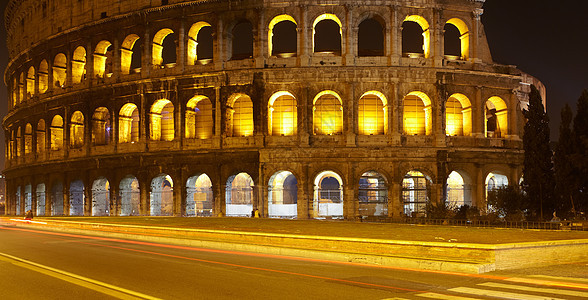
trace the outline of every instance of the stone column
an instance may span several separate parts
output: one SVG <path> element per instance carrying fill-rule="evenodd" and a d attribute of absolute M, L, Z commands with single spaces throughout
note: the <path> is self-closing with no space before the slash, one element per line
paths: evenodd
<path fill-rule="evenodd" d="M 472 203 L 479 209 L 481 213 L 485 213 L 487 205 L 486 204 L 486 193 L 485 180 L 482 168 L 479 166 L 476 167 L 475 182 L 475 187 L 474 185 L 475 193 L 475 199 L 472 199 Z"/>
<path fill-rule="evenodd" d="M 109 181 L 110 185 L 109 194 L 111 207 L 109 216 L 120 216 L 121 208 L 119 193 L 119 185 L 117 184 L 112 184 L 115 182 Z"/>
<path fill-rule="evenodd" d="M 307 6 L 302 4 L 299 8 L 300 19 L 300 23 L 298 26 L 298 53 L 297 66 L 308 66 L 309 64 L 310 55 L 312 54 L 313 49 L 311 49 L 312 41 L 313 37 L 312 33 L 312 29 L 309 23 L 313 21 L 308 19 Z"/>
<path fill-rule="evenodd" d="M 178 41 L 176 49 L 176 68 L 180 68 L 180 69 L 182 73 L 185 69 L 186 61 L 186 45 L 187 41 L 185 32 L 186 20 L 182 18 L 180 22 L 180 25 L 178 37 Z"/>
<path fill-rule="evenodd" d="M 177 175 L 174 177 L 173 199 L 173 216 L 180 217 L 185 215 L 186 191 L 186 186 L 184 181 L 181 175 L 182 171 L 173 172 Z"/>
<path fill-rule="evenodd" d="M 400 12 L 400 6 L 394 5 L 392 8 L 392 16 L 391 20 L 392 28 L 392 54 L 391 52 L 392 57 L 391 61 L 392 65 L 398 65 L 402 56 L 402 22 Z"/>
<path fill-rule="evenodd" d="M 84 192 L 83 190 L 85 202 L 84 203 L 84 216 L 92 216 L 92 202 L 93 200 L 92 185 L 88 178 L 85 178 L 83 182 L 84 182 Z"/>
<path fill-rule="evenodd" d="M 402 216 L 403 212 L 403 204 L 401 194 L 401 184 L 395 180 L 389 185 L 388 190 L 388 216 L 394 219 L 398 219 Z"/>
<path fill-rule="evenodd" d="M 224 32 L 224 28 L 223 19 L 221 15 L 218 19 L 216 31 L 214 38 L 213 44 L 214 49 L 213 60 L 215 70 L 222 70 L 224 65 L 225 58 L 224 51 L 225 53 L 224 47 L 225 47 L 223 42 L 226 37 Z"/>
<path fill-rule="evenodd" d="M 308 190 L 309 184 L 307 171 L 307 166 L 303 166 L 302 168 L 298 168 L 302 171 L 299 175 L 297 187 L 297 219 L 309 219 L 309 203 L 311 203 L 309 189 Z"/>
<path fill-rule="evenodd" d="M 480 138 L 484 138 L 486 136 L 485 129 L 485 102 L 482 98 L 482 87 L 475 87 L 475 98 L 472 104 L 472 137 Z"/>
<path fill-rule="evenodd" d="M 149 78 L 150 76 L 152 65 L 152 42 L 151 40 L 149 24 L 147 23 L 145 26 L 145 31 L 143 41 L 143 53 L 141 59 L 141 78 Z"/>
<path fill-rule="evenodd" d="M 150 214 L 150 204 L 149 199 L 150 186 L 149 181 L 143 178 L 138 178 L 140 190 L 140 214 L 144 216 L 149 216 Z"/>
<path fill-rule="evenodd" d="M 224 198 L 223 194 L 225 190 L 224 191 L 224 186 L 225 186 L 221 181 L 220 175 L 217 175 L 215 179 L 214 177 L 212 188 L 213 192 L 213 216 L 224 216 Z"/>

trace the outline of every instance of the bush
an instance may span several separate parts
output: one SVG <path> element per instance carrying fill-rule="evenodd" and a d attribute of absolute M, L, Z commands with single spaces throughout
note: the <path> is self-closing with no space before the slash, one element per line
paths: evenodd
<path fill-rule="evenodd" d="M 470 206 L 466 204 L 454 209 L 454 219 L 461 220 L 475 220 L 479 219 L 480 215 L 480 212 L 478 208 L 474 206 Z"/>
<path fill-rule="evenodd" d="M 454 210 L 446 204 L 444 203 L 438 204 L 432 203 L 428 203 L 426 207 L 426 217 L 429 219 L 443 219 L 452 218 L 454 214 Z"/>
<path fill-rule="evenodd" d="M 509 221 L 523 221 L 525 218 L 525 203 L 526 201 L 525 196 L 518 187 L 512 186 L 506 186 L 488 192 L 488 215 L 494 213 L 499 217 Z"/>

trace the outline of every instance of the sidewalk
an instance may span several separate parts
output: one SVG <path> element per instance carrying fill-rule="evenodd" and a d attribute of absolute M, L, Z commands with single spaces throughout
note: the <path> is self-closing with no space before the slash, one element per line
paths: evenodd
<path fill-rule="evenodd" d="M 189 246 L 295 256 L 340 261 L 385 265 L 397 267 L 477 273 L 541 265 L 568 263 L 588 260 L 588 232 L 547 231 L 437 226 L 421 226 L 398 224 L 372 224 L 337 221 L 258 219 L 238 218 L 189 218 L 155 217 L 54 217 L 48 218 L 35 218 L 35 223 L 12 221 L 8 218 L 0 218 L 0 223 L 29 228 L 121 238 Z"/>

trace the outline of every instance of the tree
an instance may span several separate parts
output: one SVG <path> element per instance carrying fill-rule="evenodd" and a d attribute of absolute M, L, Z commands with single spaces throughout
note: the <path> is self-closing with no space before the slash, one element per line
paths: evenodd
<path fill-rule="evenodd" d="M 526 194 L 528 201 L 528 208 L 531 214 L 537 216 L 542 221 L 545 213 L 549 216 L 555 210 L 554 189 L 555 183 L 552 158 L 553 154 L 550 148 L 550 140 L 549 119 L 545 111 L 539 91 L 532 85 L 529 97 L 529 106 L 523 113 L 527 121 L 524 127 L 523 142 L 523 147 L 525 152 L 523 168 L 523 189 Z"/>
<path fill-rule="evenodd" d="M 567 105 L 561 110 L 561 122 L 559 130 L 559 138 L 554 155 L 554 161 L 555 179 L 556 183 L 555 188 L 557 205 L 557 209 L 565 214 L 570 214 L 570 216 L 575 216 L 576 212 L 576 206 L 574 202 L 573 194 L 574 188 L 575 190 L 577 176 L 575 176 L 573 162 L 571 159 L 571 155 L 573 154 L 574 144 L 572 136 L 571 126 L 573 115 L 571 108 Z"/>
<path fill-rule="evenodd" d="M 507 221 L 523 221 L 525 216 L 523 209 L 525 206 L 526 198 L 515 185 L 507 185 L 488 192 L 487 202 L 489 206 L 489 212 L 497 215 Z"/>
<path fill-rule="evenodd" d="M 575 185 L 573 191 L 576 202 L 582 211 L 586 211 L 588 208 L 588 91 L 584 90 L 577 103 L 577 113 L 574 119 L 572 137 L 573 135 L 573 152 L 570 156 L 572 163 L 573 161 Z"/>

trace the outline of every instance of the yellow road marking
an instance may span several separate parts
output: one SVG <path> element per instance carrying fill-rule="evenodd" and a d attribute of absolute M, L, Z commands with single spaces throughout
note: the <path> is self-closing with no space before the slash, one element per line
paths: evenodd
<path fill-rule="evenodd" d="M 95 280 L 54 268 L 43 265 L 23 259 L 4 253 L 0 253 L 0 259 L 7 262 L 62 280 L 111 296 L 120 299 L 143 299 L 158 300 L 159 298 L 154 297 L 144 294 L 119 287 Z"/>
<path fill-rule="evenodd" d="M 450 291 L 459 293 L 472 294 L 482 296 L 486 296 L 502 298 L 510 299 L 529 300 L 565 300 L 565 299 L 550 297 L 538 296 L 526 294 L 522 294 L 506 292 L 480 289 L 464 287 L 454 288 L 448 290 Z"/>
<path fill-rule="evenodd" d="M 474 299 L 476 300 L 479 298 L 474 298 L 458 296 L 448 295 L 435 293 L 429 292 L 430 293 L 417 294 L 417 296 L 428 298 L 436 299 L 449 300 L 470 300 Z"/>
<path fill-rule="evenodd" d="M 575 291 L 569 290 L 564 290 L 545 288 L 540 288 L 524 286 L 515 285 L 498 283 L 492 282 L 488 282 L 479 284 L 478 285 L 489 287 L 501 288 L 508 289 L 513 289 L 525 291 L 538 292 L 554 294 L 570 296 L 574 296 L 583 297 L 588 299 L 588 292 Z"/>

